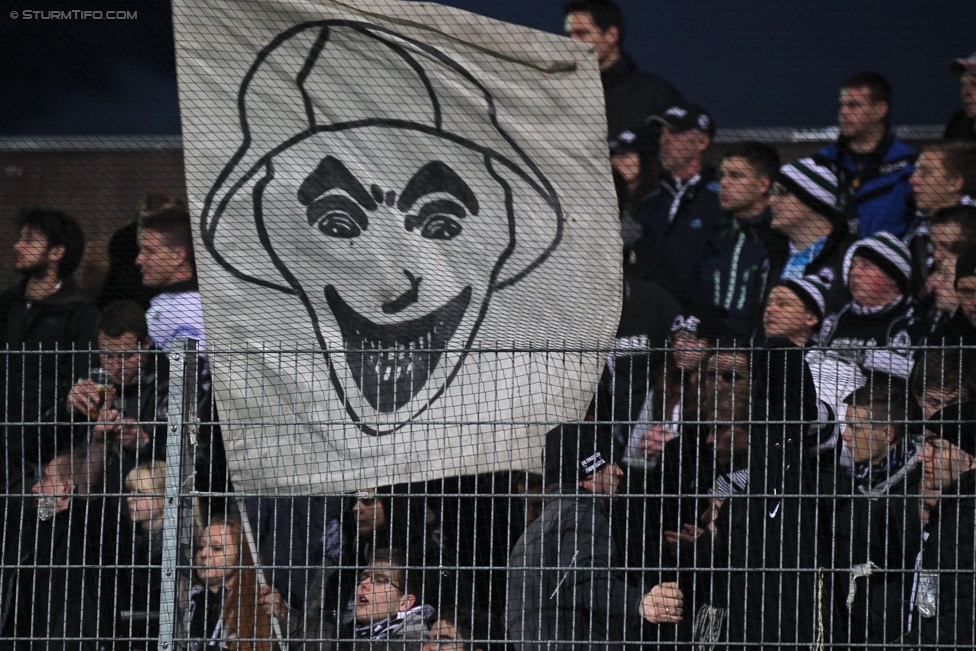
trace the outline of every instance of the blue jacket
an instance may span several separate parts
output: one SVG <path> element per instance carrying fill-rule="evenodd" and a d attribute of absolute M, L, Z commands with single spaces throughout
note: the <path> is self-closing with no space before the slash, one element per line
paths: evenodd
<path fill-rule="evenodd" d="M 651 279 L 661 284 L 686 307 L 695 303 L 700 293 L 700 267 L 707 240 L 729 223 L 730 217 L 721 207 L 718 196 L 718 183 L 710 170 L 703 170 L 696 181 L 690 184 L 682 194 L 676 182 L 669 178 L 662 181 L 660 189 L 641 202 L 635 210 L 635 217 L 642 225 L 644 239 L 651 246 L 647 249 L 662 257 L 668 262 L 673 273 L 673 282 Z M 669 215 L 676 198 L 678 203 L 673 219 Z"/>
<path fill-rule="evenodd" d="M 888 231 L 900 237 L 906 232 L 915 212 L 909 180 L 913 172 L 917 153 L 913 148 L 897 138 L 889 128 L 876 149 L 868 154 L 854 154 L 843 137 L 837 143 L 827 146 L 818 153 L 830 162 L 838 178 L 838 209 L 848 217 L 852 233 L 856 232 L 859 238 L 867 237 L 881 231 Z"/>

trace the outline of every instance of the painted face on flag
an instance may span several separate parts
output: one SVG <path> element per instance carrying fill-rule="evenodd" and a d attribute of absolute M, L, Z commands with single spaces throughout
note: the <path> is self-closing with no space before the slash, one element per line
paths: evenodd
<path fill-rule="evenodd" d="M 425 409 L 457 372 L 486 312 L 497 273 L 514 244 L 505 185 L 491 177 L 484 155 L 432 135 L 408 130 L 375 127 L 314 135 L 277 155 L 271 162 L 257 207 L 268 238 L 269 250 L 308 311 L 321 346 L 332 353 L 328 356 L 334 389 L 359 418 L 382 429 L 408 414 Z"/>

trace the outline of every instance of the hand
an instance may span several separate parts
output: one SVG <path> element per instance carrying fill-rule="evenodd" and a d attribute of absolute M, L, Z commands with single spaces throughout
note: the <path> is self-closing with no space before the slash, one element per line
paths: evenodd
<path fill-rule="evenodd" d="M 694 543 L 696 539 L 704 533 L 704 529 L 686 523 L 683 524 L 680 532 L 670 531 L 665 531 L 664 536 L 665 542 L 671 546 L 676 547 L 681 543 Z"/>
<path fill-rule="evenodd" d="M 261 588 L 258 603 L 259 607 L 268 615 L 276 618 L 280 620 L 287 617 L 290 607 L 286 600 L 282 597 L 280 593 L 268 583 Z"/>
<path fill-rule="evenodd" d="M 67 403 L 70 410 L 83 414 L 87 417 L 94 413 L 97 413 L 101 407 L 105 402 L 105 396 L 98 392 L 95 383 L 88 379 L 80 379 L 71 389 L 67 399 Z"/>
<path fill-rule="evenodd" d="M 122 420 L 120 412 L 114 409 L 103 409 L 98 414 L 98 419 L 95 424 L 92 436 L 93 440 L 97 442 L 113 440 L 120 433 Z"/>
<path fill-rule="evenodd" d="M 674 432 L 669 428 L 661 424 L 654 424 L 644 433 L 638 444 L 638 449 L 644 452 L 646 458 L 655 459 L 660 457 L 666 444 L 670 441 L 675 438 Z"/>
<path fill-rule="evenodd" d="M 643 617 L 648 621 L 655 624 L 668 623 L 679 623 L 682 619 L 683 593 L 678 587 L 676 582 L 665 582 L 655 586 L 647 593 L 643 597 L 640 609 Z"/>
<path fill-rule="evenodd" d="M 119 421 L 119 436 L 122 447 L 128 450 L 138 450 L 150 441 L 151 437 L 145 432 L 135 419 L 127 418 L 121 418 Z"/>

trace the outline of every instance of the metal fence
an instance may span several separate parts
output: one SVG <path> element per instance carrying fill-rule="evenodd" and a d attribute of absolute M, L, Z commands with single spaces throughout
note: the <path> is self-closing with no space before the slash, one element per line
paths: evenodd
<path fill-rule="evenodd" d="M 976 412 L 970 349 L 848 350 L 742 347 L 708 349 L 536 350 L 530 354 L 607 363 L 591 406 L 570 422 L 504 423 L 513 437 L 532 425 L 550 431 L 543 446 L 524 446 L 524 466 L 473 474 L 314 495 L 241 493 L 228 480 L 221 442 L 240 424 L 217 420 L 205 367 L 189 339 L 168 354 L 101 350 L 104 355 L 145 355 L 132 378 L 104 378 L 97 373 L 96 352 L 4 352 L 6 484 L 0 602 L 0 648 L 162 648 L 316 649 L 381 647 L 493 649 L 634 648 L 649 644 L 688 648 L 843 648 L 881 646 L 973 648 L 976 575 Z M 28 369 L 46 368 L 43 358 L 72 357 L 46 389 Z M 885 352 L 888 369 L 864 365 Z M 86 378 L 97 393 L 71 393 Z M 261 354 L 210 350 L 208 356 Z"/>

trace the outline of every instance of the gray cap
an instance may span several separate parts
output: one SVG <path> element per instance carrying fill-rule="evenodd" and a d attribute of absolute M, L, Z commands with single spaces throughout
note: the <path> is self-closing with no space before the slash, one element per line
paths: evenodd
<path fill-rule="evenodd" d="M 957 76 L 960 76 L 967 73 L 976 73 L 976 52 L 972 52 L 968 57 L 954 59 L 949 62 L 948 68 L 950 73 Z"/>

